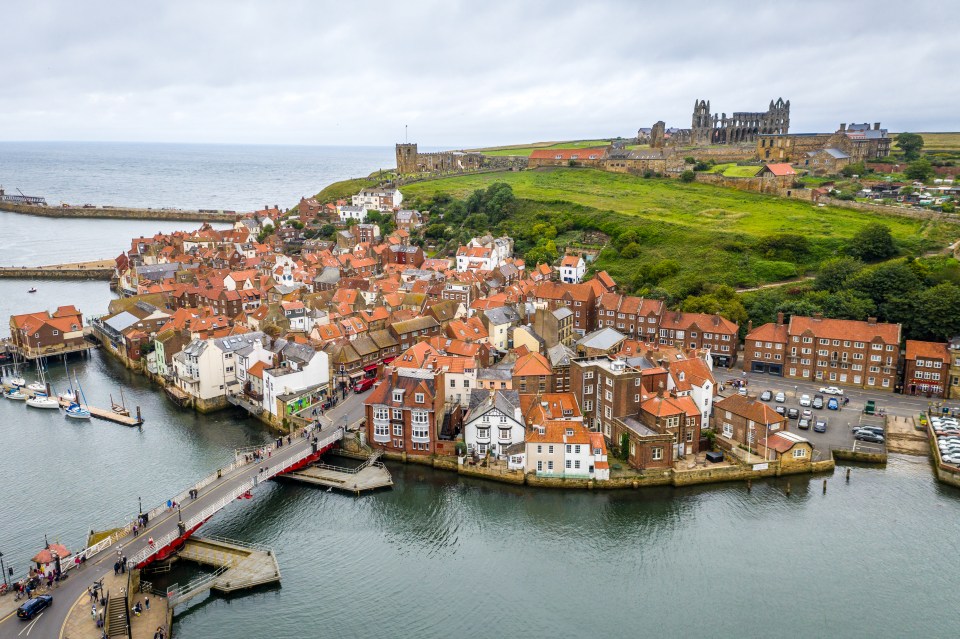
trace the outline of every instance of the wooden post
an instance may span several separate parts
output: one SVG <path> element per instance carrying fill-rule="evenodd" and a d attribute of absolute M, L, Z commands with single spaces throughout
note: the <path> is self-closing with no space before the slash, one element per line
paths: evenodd
<path fill-rule="evenodd" d="M 825 478 L 823 481 L 823 494 L 826 494 L 827 490 L 827 481 Z"/>
<path fill-rule="evenodd" d="M 846 470 L 846 481 L 849 482 L 850 480 L 851 469 L 848 467 Z"/>
<path fill-rule="evenodd" d="M 748 479 L 747 482 L 747 487 L 748 493 L 751 492 L 752 488 L 752 480 Z"/>
<path fill-rule="evenodd" d="M 786 487 L 786 495 L 789 496 L 790 496 L 791 492 L 791 484 L 788 480 Z"/>
<path fill-rule="evenodd" d="M 142 422 L 141 411 L 140 405 L 136 407 L 137 423 Z"/>

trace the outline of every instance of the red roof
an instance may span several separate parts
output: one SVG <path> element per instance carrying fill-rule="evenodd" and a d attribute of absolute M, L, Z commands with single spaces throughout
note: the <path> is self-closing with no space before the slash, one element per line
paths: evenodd
<path fill-rule="evenodd" d="M 914 340 L 906 340 L 905 356 L 906 360 L 915 360 L 919 358 L 937 360 L 947 362 L 951 361 L 947 343 L 918 341 Z"/>
<path fill-rule="evenodd" d="M 560 159 L 564 160 L 579 159 L 598 159 L 603 157 L 606 152 L 606 148 L 577 148 L 569 149 L 556 148 L 552 149 L 542 149 L 534 150 L 529 157 L 532 159 Z"/>
<path fill-rule="evenodd" d="M 796 173 L 790 164 L 783 163 L 777 163 L 773 164 L 769 164 L 765 165 L 765 169 L 776 176 L 786 176 L 795 175 Z"/>

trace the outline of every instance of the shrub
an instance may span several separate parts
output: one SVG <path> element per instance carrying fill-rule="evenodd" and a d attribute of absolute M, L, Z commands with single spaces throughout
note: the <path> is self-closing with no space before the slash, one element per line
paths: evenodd
<path fill-rule="evenodd" d="M 684 170 L 680 177 L 680 180 L 685 183 L 689 183 L 695 181 L 695 172 L 692 170 Z"/>

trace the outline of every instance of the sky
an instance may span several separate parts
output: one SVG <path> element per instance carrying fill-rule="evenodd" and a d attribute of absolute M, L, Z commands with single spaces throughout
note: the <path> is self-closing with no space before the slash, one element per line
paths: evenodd
<path fill-rule="evenodd" d="M 111 2 L 63 0 L 12 0 L 4 4 L 4 44 L 0 62 L 0 140 L 68 140 L 347 145 L 388 145 L 408 139 L 423 146 L 461 148 L 536 141 L 636 135 L 637 129 L 663 119 L 668 126 L 689 127 L 695 99 L 710 99 L 713 112 L 762 111 L 777 97 L 791 100 L 791 132 L 834 131 L 841 122 L 880 122 L 892 131 L 960 131 L 960 83 L 954 79 L 960 54 L 960 2 L 799 0 L 794 2 L 472 1 L 337 2 L 270 0 Z"/>

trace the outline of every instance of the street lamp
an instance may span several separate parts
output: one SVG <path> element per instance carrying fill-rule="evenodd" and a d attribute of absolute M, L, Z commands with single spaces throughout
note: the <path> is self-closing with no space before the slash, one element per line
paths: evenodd
<path fill-rule="evenodd" d="M 179 503 L 177 504 L 178 510 L 178 523 L 182 523 L 182 518 L 181 507 Z"/>
<path fill-rule="evenodd" d="M 141 497 L 138 496 L 138 500 L 139 514 L 142 515 L 142 502 Z"/>
<path fill-rule="evenodd" d="M 3 554 L 4 553 L 0 552 L 0 569 L 3 573 L 3 578 L 4 586 L 7 587 L 9 586 L 6 576 L 6 569 L 3 563 Z"/>

